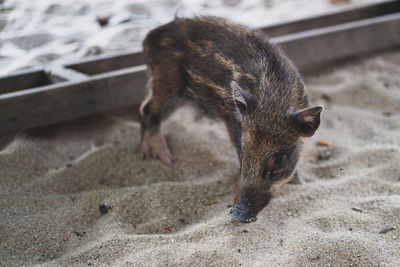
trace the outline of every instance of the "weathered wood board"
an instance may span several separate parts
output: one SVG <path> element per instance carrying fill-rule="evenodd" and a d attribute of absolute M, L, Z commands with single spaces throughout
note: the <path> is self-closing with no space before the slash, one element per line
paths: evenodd
<path fill-rule="evenodd" d="M 270 37 L 274 37 L 302 31 L 306 31 L 319 28 L 365 19 L 400 12 L 400 1 L 389 1 L 385 2 L 371 4 L 371 3 L 355 8 L 351 8 L 346 10 L 331 12 L 333 13 L 314 16 L 309 18 L 303 19 L 271 25 L 266 27 L 262 27 L 262 31 Z"/>
<path fill-rule="evenodd" d="M 326 27 L 272 38 L 272 41 L 278 43 L 282 46 L 289 57 L 301 71 L 312 69 L 323 63 L 327 63 L 349 57 L 396 48 L 400 46 L 400 13 L 399 13 L 373 18 Z"/>
<path fill-rule="evenodd" d="M 44 86 L 50 84 L 50 82 L 44 70 L 42 69 L 36 69 L 34 70 L 30 70 L 17 72 L 4 77 L 0 77 L 0 94 L 21 90 L 27 89 L 35 87 Z"/>
<path fill-rule="evenodd" d="M 79 82 L 66 81 L 57 84 L 4 94 L 0 95 L 0 134 L 5 134 L 13 131 L 55 123 L 63 120 L 67 120 L 130 105 L 137 103 L 145 96 L 144 84 L 145 80 L 145 65 L 133 67 L 97 75 L 93 76 L 89 79 Z"/>

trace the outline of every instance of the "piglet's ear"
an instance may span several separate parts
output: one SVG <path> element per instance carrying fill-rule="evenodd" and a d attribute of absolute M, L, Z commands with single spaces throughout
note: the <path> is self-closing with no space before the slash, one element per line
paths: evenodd
<path fill-rule="evenodd" d="M 315 132 L 318 128 L 320 123 L 320 114 L 323 108 L 319 106 L 315 106 L 317 107 L 306 108 L 306 109 L 299 110 L 293 113 L 291 116 L 295 124 L 295 126 L 299 132 L 300 136 L 305 137 L 309 137 L 313 136 Z"/>
<path fill-rule="evenodd" d="M 231 82 L 232 95 L 235 101 L 236 105 L 241 113 L 242 114 L 246 114 L 250 112 L 255 106 L 256 102 L 252 96 L 252 95 L 248 93 L 244 90 L 234 81 Z"/>

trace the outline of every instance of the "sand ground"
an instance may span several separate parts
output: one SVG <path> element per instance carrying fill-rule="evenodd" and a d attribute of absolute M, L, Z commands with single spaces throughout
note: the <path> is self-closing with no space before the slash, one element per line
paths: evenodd
<path fill-rule="evenodd" d="M 315 137 L 306 140 L 299 168 L 300 173 L 307 183 L 303 185 L 284 185 L 275 190 L 272 202 L 261 211 L 256 222 L 249 224 L 233 223 L 227 213 L 233 198 L 234 181 L 238 176 L 238 163 L 223 124 L 199 116 L 192 108 L 186 107 L 175 113 L 164 125 L 163 129 L 176 160 L 175 168 L 171 169 L 156 161 L 143 161 L 138 157 L 139 127 L 134 110 L 101 115 L 7 136 L 0 137 L 0 265 L 71 265 L 161 266 L 172 265 L 193 266 L 399 266 L 400 256 L 400 51 L 394 51 L 346 63 L 319 74 L 305 77 L 312 103 L 324 105 L 321 126 Z M 326 140 L 329 146 L 317 146 L 317 140 Z"/>

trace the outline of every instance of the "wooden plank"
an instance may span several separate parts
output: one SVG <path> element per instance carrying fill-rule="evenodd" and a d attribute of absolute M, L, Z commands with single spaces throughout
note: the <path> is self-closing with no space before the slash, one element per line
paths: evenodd
<path fill-rule="evenodd" d="M 22 71 L 15 73 L 11 74 L 0 78 L 0 94 L 6 93 L 19 90 L 22 90 L 34 87 L 43 86 L 47 85 L 51 83 L 45 73 L 43 69 L 37 69 L 35 70 Z"/>
<path fill-rule="evenodd" d="M 400 12 L 400 0 L 395 1 L 386 1 L 388 2 L 370 4 L 359 6 L 356 8 L 352 8 L 307 18 L 298 20 L 282 22 L 274 25 L 265 26 L 260 29 L 270 37 L 274 37 L 297 32 L 309 30 L 355 21 Z"/>
<path fill-rule="evenodd" d="M 73 62 L 60 67 L 68 68 L 87 75 L 94 75 L 106 72 L 127 68 L 144 64 L 144 59 L 141 50 L 137 50 L 129 51 L 131 52 L 120 53 L 116 55 L 106 55 L 90 57 L 82 59 L 74 63 Z M 46 69 L 39 69 L 19 71 L 2 77 L 0 75 L 0 94 L 32 88 L 48 85 L 54 82 L 50 80 L 46 73 Z"/>
<path fill-rule="evenodd" d="M 65 82 L 55 85 L 47 86 L 15 92 L 0 95 L 0 135 L 25 129 L 55 123 L 117 108 L 140 103 L 145 94 L 145 66 L 143 65 L 94 76 L 84 82 Z"/>
<path fill-rule="evenodd" d="M 392 1 L 353 8 L 349 10 L 314 17 L 296 21 L 282 23 L 265 27 L 264 26 L 261 30 L 272 36 L 302 31 L 345 22 L 356 19 L 361 19 L 388 13 L 400 12 L 400 0 Z M 81 59 L 77 62 L 64 65 L 66 67 L 88 75 L 93 75 L 114 70 L 126 68 L 143 64 L 144 62 L 143 56 L 140 49 L 115 55 L 104 55 Z M 50 83 L 43 69 L 34 70 L 18 72 L 4 77 L 0 77 L 0 94 L 15 91 L 42 86 L 46 85 Z"/>
<path fill-rule="evenodd" d="M 323 63 L 325 64 L 331 61 L 343 59 L 347 57 L 394 48 L 400 46 L 400 13 L 373 18 L 360 21 L 347 23 L 329 27 L 272 38 L 272 41 L 281 45 L 288 55 L 290 59 L 294 61 L 295 65 L 301 70 L 313 69 L 313 67 Z"/>
<path fill-rule="evenodd" d="M 70 68 L 88 75 L 93 75 L 97 74 L 111 71 L 119 69 L 127 68 L 135 66 L 144 64 L 144 59 L 141 50 L 136 50 L 128 52 L 121 53 L 116 55 L 108 55 L 96 56 L 79 60 L 78 62 L 65 65 L 66 68 Z"/>
<path fill-rule="evenodd" d="M 65 68 L 61 66 L 52 66 L 50 67 L 45 69 L 45 72 L 51 82 L 54 83 L 66 81 L 83 81 L 89 78 L 89 76 L 80 72 L 78 72 L 74 70 Z"/>

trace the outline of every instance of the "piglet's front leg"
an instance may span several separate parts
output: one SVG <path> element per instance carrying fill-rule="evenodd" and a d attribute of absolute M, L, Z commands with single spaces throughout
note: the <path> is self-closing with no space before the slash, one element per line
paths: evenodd
<path fill-rule="evenodd" d="M 142 158 L 147 160 L 153 158 L 162 160 L 160 161 L 170 167 L 173 167 L 173 157 L 161 132 L 161 124 L 162 120 L 166 119 L 177 106 L 179 99 L 178 94 L 173 90 L 178 83 L 176 82 L 165 82 L 162 76 L 153 74 L 153 71 L 149 68 L 148 73 L 149 77 L 147 86 L 149 90 L 148 94 L 142 103 L 140 108 L 142 139 L 140 154 Z M 166 67 L 162 66 L 155 69 Z M 170 88 L 166 85 L 172 86 Z"/>

